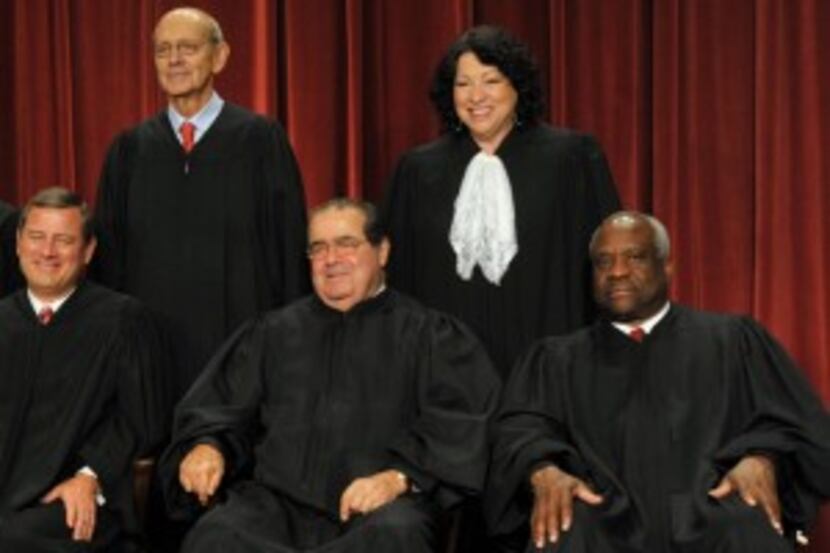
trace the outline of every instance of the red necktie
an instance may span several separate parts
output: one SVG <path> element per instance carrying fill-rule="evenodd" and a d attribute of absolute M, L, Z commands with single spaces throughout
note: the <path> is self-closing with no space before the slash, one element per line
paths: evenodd
<path fill-rule="evenodd" d="M 190 122 L 186 121 L 180 125 L 179 131 L 182 138 L 182 147 L 186 153 L 190 153 L 195 144 L 195 125 Z"/>
<path fill-rule="evenodd" d="M 631 339 L 637 342 L 642 342 L 646 334 L 644 330 L 640 327 L 634 327 L 629 331 L 629 335 Z"/>
<path fill-rule="evenodd" d="M 54 312 L 51 308 L 47 306 L 42 308 L 37 315 L 39 320 L 42 325 L 47 325 L 51 322 Z"/>

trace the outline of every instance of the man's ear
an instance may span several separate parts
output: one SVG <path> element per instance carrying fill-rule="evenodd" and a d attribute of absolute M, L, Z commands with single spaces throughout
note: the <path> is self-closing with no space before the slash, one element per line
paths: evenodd
<path fill-rule="evenodd" d="M 388 259 L 391 249 L 391 244 L 388 238 L 384 237 L 381 242 L 379 246 L 379 259 L 381 267 L 385 267 L 387 265 Z"/>
<path fill-rule="evenodd" d="M 97 245 L 97 240 L 94 236 L 89 239 L 88 243 L 84 247 L 84 259 L 85 265 L 89 265 L 96 249 Z"/>
<path fill-rule="evenodd" d="M 666 277 L 669 282 L 672 280 L 674 273 L 674 262 L 672 259 L 668 259 L 663 262 L 664 270 Z"/>
<path fill-rule="evenodd" d="M 230 47 L 228 43 L 223 41 L 216 46 L 213 56 L 212 72 L 215 75 L 219 74 L 224 68 L 230 56 Z"/>

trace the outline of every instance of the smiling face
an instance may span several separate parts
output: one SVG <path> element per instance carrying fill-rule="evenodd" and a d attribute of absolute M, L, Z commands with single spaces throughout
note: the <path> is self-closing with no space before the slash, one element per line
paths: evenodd
<path fill-rule="evenodd" d="M 156 27 L 153 38 L 154 56 L 159 84 L 168 97 L 171 103 L 187 106 L 186 111 L 198 111 L 210 98 L 213 91 L 213 79 L 224 67 L 229 54 L 229 48 L 224 41 L 218 42 L 212 37 L 210 21 L 199 11 L 185 8 L 171 11 L 162 17 Z M 181 113 L 186 116 L 192 113 Z"/>
<path fill-rule="evenodd" d="M 495 66 L 482 64 L 473 52 L 467 52 L 458 57 L 453 93 L 453 97 L 456 113 L 459 118 L 469 130 L 472 137 L 485 151 L 492 154 L 514 125 L 518 95 L 510 80 Z"/>
<path fill-rule="evenodd" d="M 17 251 L 22 272 L 26 279 L 28 287 L 35 296 L 44 301 L 50 301 L 60 298 L 76 287 L 92 257 L 96 243 L 94 238 L 85 241 L 83 235 L 83 217 L 79 208 L 62 208 L 33 207 L 26 216 L 24 226 L 17 231 Z"/>
<path fill-rule="evenodd" d="M 389 252 L 389 241 L 385 239 L 377 246 L 370 243 L 365 236 L 364 227 L 366 220 L 364 215 L 358 208 L 331 208 L 314 214 L 309 224 L 309 252 L 313 285 L 316 293 L 325 304 L 334 309 L 345 312 L 360 302 L 372 297 L 383 283 L 383 268 L 386 264 Z"/>
<path fill-rule="evenodd" d="M 637 324 L 656 314 L 668 300 L 668 285 L 672 271 L 672 263 L 658 257 L 652 226 L 644 219 L 628 216 L 624 216 L 604 222 L 594 243 L 591 253 L 593 269 L 594 298 L 598 305 L 615 321 Z"/>

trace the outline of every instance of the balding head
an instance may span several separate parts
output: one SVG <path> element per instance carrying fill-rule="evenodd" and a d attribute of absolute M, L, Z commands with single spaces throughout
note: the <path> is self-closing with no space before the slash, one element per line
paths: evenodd
<path fill-rule="evenodd" d="M 165 13 L 159 20 L 154 31 L 153 39 L 155 40 L 159 29 L 162 25 L 176 20 L 189 22 L 200 27 L 204 34 L 204 38 L 215 44 L 224 43 L 224 36 L 218 21 L 211 15 L 203 10 L 192 7 L 179 7 L 171 10 Z"/>
<path fill-rule="evenodd" d="M 601 309 L 614 321 L 638 323 L 655 314 L 668 300 L 668 285 L 672 271 L 672 265 L 668 259 L 670 246 L 665 228 L 657 219 L 642 213 L 622 210 L 607 217 L 595 232 L 590 242 L 590 253 L 593 266 L 594 298 Z"/>

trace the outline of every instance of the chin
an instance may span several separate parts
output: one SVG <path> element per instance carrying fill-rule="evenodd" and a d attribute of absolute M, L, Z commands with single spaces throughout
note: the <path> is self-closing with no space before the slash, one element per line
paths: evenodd
<path fill-rule="evenodd" d="M 620 308 L 616 308 L 612 306 L 602 306 L 601 310 L 609 320 L 616 322 L 630 322 L 638 319 L 637 313 L 630 309 Z"/>

